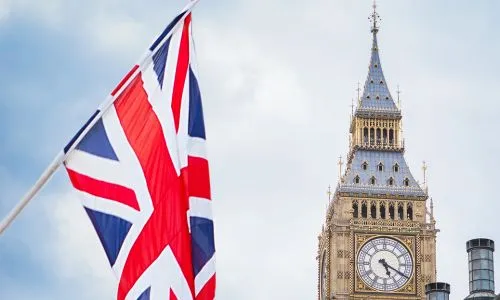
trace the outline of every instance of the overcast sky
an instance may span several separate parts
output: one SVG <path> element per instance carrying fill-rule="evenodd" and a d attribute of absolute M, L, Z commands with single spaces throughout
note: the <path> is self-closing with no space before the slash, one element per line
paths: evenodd
<path fill-rule="evenodd" d="M 365 81 L 371 45 L 368 17 L 371 7 L 371 0 L 272 0 L 201 0 L 194 13 L 194 30 L 205 113 L 213 190 L 218 270 L 218 299 L 254 300 L 259 299 L 315 299 L 317 279 L 317 237 L 325 217 L 327 185 L 335 186 L 338 178 L 337 159 L 347 153 L 350 106 L 357 83 Z M 470 238 L 487 237 L 500 242 L 499 150 L 500 98 L 496 93 L 500 77 L 500 2 L 492 0 L 473 1 L 459 0 L 379 0 L 379 9 L 382 19 L 379 40 L 382 64 L 388 84 L 394 97 L 397 84 L 401 85 L 406 145 L 406 157 L 415 177 L 422 181 L 421 161 L 427 160 L 430 193 L 434 200 L 438 229 L 438 279 L 452 284 L 452 299 L 463 299 L 468 293 L 468 278 L 465 242 Z M 0 191 L 0 217 L 6 215 L 48 164 L 145 50 L 152 40 L 184 5 L 183 1 L 63 0 L 0 0 Z M 64 173 L 60 171 L 0 240 L 0 299 L 113 299 L 113 277 L 96 235 Z"/>

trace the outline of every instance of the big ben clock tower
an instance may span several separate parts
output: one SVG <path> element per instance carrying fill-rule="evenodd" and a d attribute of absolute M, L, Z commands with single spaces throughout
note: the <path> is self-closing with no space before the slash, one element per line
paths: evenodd
<path fill-rule="evenodd" d="M 377 39 L 379 18 L 375 6 L 371 16 L 373 41 L 368 75 L 350 126 L 350 146 L 345 173 L 342 175 L 328 207 L 325 223 L 319 237 L 318 262 L 318 300 L 343 299 L 365 299 L 380 300 L 397 299 L 420 300 L 425 299 L 425 284 L 436 281 L 436 236 L 435 221 L 431 212 L 427 211 L 428 194 L 425 187 L 421 187 L 412 175 L 404 157 L 405 149 L 401 124 L 402 114 L 391 95 L 382 70 Z"/>

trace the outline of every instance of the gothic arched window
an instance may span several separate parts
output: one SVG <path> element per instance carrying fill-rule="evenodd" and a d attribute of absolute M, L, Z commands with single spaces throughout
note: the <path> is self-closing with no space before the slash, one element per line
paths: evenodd
<path fill-rule="evenodd" d="M 376 179 L 373 175 L 370 179 L 370 184 L 375 185 L 376 183 Z"/>
<path fill-rule="evenodd" d="M 393 184 L 394 186 L 394 180 L 391 176 L 388 181 L 388 185 L 392 186 Z"/>
<path fill-rule="evenodd" d="M 367 218 L 367 207 L 366 203 L 362 203 L 361 210 L 361 214 L 362 218 Z"/>
<path fill-rule="evenodd" d="M 380 217 L 383 219 L 387 218 L 386 217 L 385 205 L 386 204 L 382 203 L 380 205 Z"/>
<path fill-rule="evenodd" d="M 378 170 L 378 171 L 382 172 L 384 169 L 384 165 L 381 163 L 379 163 L 377 168 Z"/>
<path fill-rule="evenodd" d="M 408 187 L 410 182 L 408 178 L 405 178 L 404 182 L 404 186 Z"/>
<path fill-rule="evenodd" d="M 358 218 L 358 206 L 357 201 L 354 201 L 352 205 L 353 211 L 353 216 L 354 218 Z"/>
<path fill-rule="evenodd" d="M 358 176 L 357 175 L 354 179 L 354 183 L 358 184 L 359 182 L 360 184 L 360 177 Z"/>
<path fill-rule="evenodd" d="M 394 220 L 395 216 L 395 210 L 394 205 L 395 204 L 391 203 L 389 205 L 389 215 L 390 219 Z"/>
<path fill-rule="evenodd" d="M 411 203 L 409 203 L 407 209 L 407 219 L 412 220 L 413 220 L 413 211 Z"/>
<path fill-rule="evenodd" d="M 399 167 L 398 163 L 395 163 L 393 167 L 393 171 L 395 172 L 399 172 Z"/>
<path fill-rule="evenodd" d="M 373 203 L 371 204 L 371 208 L 370 210 L 371 218 L 375 219 L 376 217 L 376 213 L 377 211 L 375 203 Z"/>
<path fill-rule="evenodd" d="M 399 203 L 398 206 L 398 218 L 399 220 L 403 220 L 404 212 L 403 208 L 403 204 L 401 203 Z"/>
<path fill-rule="evenodd" d="M 367 170 L 368 166 L 368 163 L 366 162 L 365 161 L 362 165 L 362 169 L 365 170 Z"/>

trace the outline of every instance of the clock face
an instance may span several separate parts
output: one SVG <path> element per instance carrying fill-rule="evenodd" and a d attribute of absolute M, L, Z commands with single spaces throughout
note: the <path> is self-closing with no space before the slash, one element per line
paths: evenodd
<path fill-rule="evenodd" d="M 365 243 L 359 251 L 357 259 L 357 267 L 359 275 L 366 285 L 374 289 L 381 291 L 394 291 L 404 286 L 409 280 L 413 273 L 413 260 L 412 256 L 406 247 L 400 242 L 394 239 L 386 237 L 381 237 L 372 239 Z"/>
<path fill-rule="evenodd" d="M 321 300 L 327 300 L 327 277 L 326 266 L 327 268 L 326 259 L 326 251 L 325 251 L 322 256 L 321 262 L 320 281 L 320 286 Z"/>

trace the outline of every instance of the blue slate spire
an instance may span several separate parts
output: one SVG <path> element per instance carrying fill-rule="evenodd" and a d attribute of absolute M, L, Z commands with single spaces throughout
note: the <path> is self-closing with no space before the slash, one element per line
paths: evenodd
<path fill-rule="evenodd" d="M 412 174 L 404 156 L 404 144 L 401 125 L 402 113 L 395 103 L 390 93 L 382 70 L 377 39 L 379 17 L 376 11 L 376 3 L 371 17 L 373 40 L 369 70 L 362 96 L 359 101 L 350 129 L 351 141 L 346 170 L 336 191 L 351 196 L 360 195 L 364 197 L 382 197 L 393 196 L 397 197 L 427 199 L 427 191 L 423 189 Z"/>
<path fill-rule="evenodd" d="M 356 115 L 360 116 L 367 115 L 391 115 L 392 117 L 399 118 L 401 114 L 391 95 L 383 73 L 379 54 L 379 50 L 377 38 L 377 34 L 379 30 L 378 24 L 379 16 L 376 10 L 376 5 L 374 5 L 374 10 L 370 18 L 371 18 L 373 22 L 371 30 L 373 37 L 373 42 L 371 52 L 371 56 L 368 74 L 364 86 L 363 94 L 359 101 L 356 111 Z"/>

